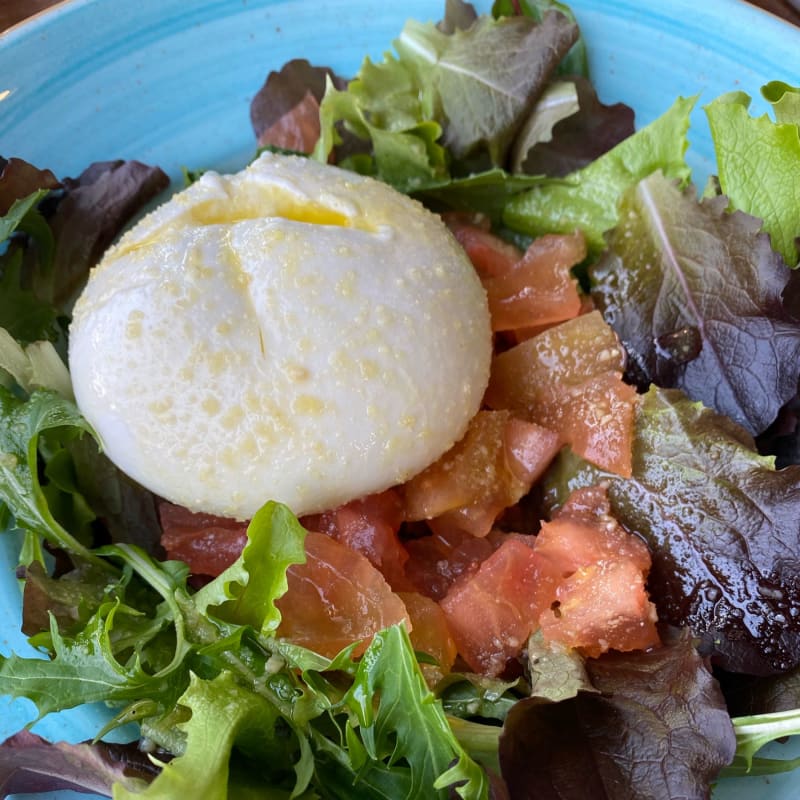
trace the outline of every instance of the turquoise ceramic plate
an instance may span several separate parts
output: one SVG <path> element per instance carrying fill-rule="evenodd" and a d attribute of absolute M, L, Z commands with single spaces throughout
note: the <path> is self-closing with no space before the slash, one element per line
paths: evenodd
<path fill-rule="evenodd" d="M 399 4 L 379 0 L 274 0 L 71 0 L 0 37 L 0 153 L 23 157 L 62 176 L 79 173 L 92 160 L 132 158 L 161 165 L 175 178 L 182 167 L 240 168 L 254 151 L 248 116 L 249 102 L 269 70 L 298 55 L 352 75 L 366 53 L 379 58 L 408 16 L 436 20 L 444 4 L 438 0 L 407 0 Z M 668 107 L 676 95 L 701 93 L 701 104 L 722 92 L 739 88 L 757 97 L 760 84 L 775 78 L 800 85 L 800 31 L 737 0 L 574 0 L 573 5 L 589 44 L 592 73 L 604 101 L 622 100 L 635 107 L 639 124 L 650 121 Z M 0 546 L 0 653 L 26 650 L 19 631 L 19 589 L 14 577 L 15 543 L 5 535 Z M 800 794 L 800 774 L 730 781 L 715 791 L 715 799 L 789 800 Z M 92 736 L 105 716 L 104 709 L 81 709 L 44 720 L 36 729 L 48 737 L 75 740 Z M 696 112 L 690 160 L 700 184 L 711 170 L 711 149 L 702 113 Z M 0 739 L 16 731 L 34 716 L 31 706 L 0 699 Z"/>

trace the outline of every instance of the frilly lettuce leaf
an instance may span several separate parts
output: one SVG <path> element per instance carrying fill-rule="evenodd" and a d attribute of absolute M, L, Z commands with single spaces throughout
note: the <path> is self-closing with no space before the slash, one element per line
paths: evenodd
<path fill-rule="evenodd" d="M 689 115 L 695 102 L 694 98 L 679 98 L 664 115 L 623 141 L 586 167 L 563 178 L 549 180 L 509 201 L 504 212 L 504 222 L 510 228 L 535 236 L 553 232 L 570 233 L 579 228 L 585 233 L 591 250 L 596 254 L 605 248 L 604 233 L 614 227 L 619 219 L 618 205 L 624 192 L 645 177 L 660 169 L 667 177 L 688 181 L 690 171 L 683 158 L 688 143 L 685 135 L 689 126 Z"/>
<path fill-rule="evenodd" d="M 782 122 L 775 123 L 766 115 L 755 118 L 748 113 L 750 97 L 742 92 L 729 93 L 716 99 L 705 107 L 716 152 L 719 180 L 722 192 L 727 196 L 733 209 L 741 210 L 763 220 L 764 228 L 771 236 L 773 246 L 791 267 L 798 263 L 797 238 L 800 234 L 800 150 L 800 125 L 796 119 L 798 102 L 789 91 L 780 100 L 774 84 L 769 84 L 768 94 L 774 95 Z"/>
<path fill-rule="evenodd" d="M 757 436 L 772 423 L 781 407 L 796 394 L 800 372 L 800 323 L 784 309 L 783 294 L 791 273 L 760 232 L 760 221 L 741 212 L 727 213 L 724 196 L 699 203 L 692 189 L 684 192 L 657 172 L 626 191 L 620 205 L 620 223 L 608 236 L 608 250 L 590 270 L 593 299 L 626 347 L 627 352 L 646 381 L 682 389 L 692 398 L 728 416 Z"/>
<path fill-rule="evenodd" d="M 761 87 L 761 94 L 772 105 L 777 123 L 786 123 L 800 125 L 800 87 L 795 87 L 780 81 L 772 81 Z"/>
<path fill-rule="evenodd" d="M 560 13 L 546 13 L 539 24 L 526 17 L 502 17 L 497 20 L 483 15 L 468 30 L 446 35 L 431 24 L 409 21 L 394 45 L 402 58 L 411 65 L 434 113 L 442 115 L 444 132 L 443 140 L 456 158 L 462 158 L 480 146 L 486 147 L 493 165 L 502 165 L 508 148 L 523 119 L 561 59 L 577 39 L 577 28 Z"/>
<path fill-rule="evenodd" d="M 269 502 L 256 513 L 248 528 L 248 542 L 239 558 L 213 581 L 201 589 L 193 598 L 193 603 L 202 614 L 208 613 L 209 606 L 215 606 L 213 614 L 218 618 L 228 620 L 240 625 L 249 625 L 264 634 L 274 632 L 280 624 L 281 615 L 274 602 L 287 591 L 286 569 L 291 565 L 305 562 L 304 540 L 306 532 L 288 508 L 278 503 Z"/>
<path fill-rule="evenodd" d="M 466 30 L 451 24 L 449 34 L 430 24 L 409 21 L 394 45 L 398 55 L 388 54 L 380 64 L 367 59 L 346 91 L 338 91 L 330 81 L 320 108 L 321 135 L 313 156 L 324 162 L 340 139 L 336 126 L 342 121 L 348 130 L 364 141 L 366 151 L 343 164 L 375 176 L 406 192 L 421 191 L 433 184 L 440 186 L 453 175 L 462 175 L 477 171 L 465 163 L 458 168 L 459 160 L 476 157 L 483 170 L 487 166 L 476 153 L 484 153 L 489 167 L 502 166 L 511 141 L 560 60 L 577 36 L 576 26 L 559 13 L 549 13 L 538 23 L 527 17 L 479 17 Z"/>

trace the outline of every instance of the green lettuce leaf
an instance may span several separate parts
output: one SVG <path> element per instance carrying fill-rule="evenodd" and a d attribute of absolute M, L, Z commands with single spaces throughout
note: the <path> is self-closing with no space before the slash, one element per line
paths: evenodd
<path fill-rule="evenodd" d="M 98 562 L 98 558 L 57 522 L 49 506 L 39 478 L 39 465 L 38 460 L 40 439 L 46 432 L 57 429 L 71 429 L 76 433 L 93 433 L 92 429 L 73 404 L 55 392 L 48 390 L 35 390 L 27 401 L 19 398 L 0 385 L 0 413 L 5 423 L 0 429 L 0 497 L 14 517 L 17 527 L 43 537 L 52 544 L 89 561 Z"/>
<path fill-rule="evenodd" d="M 452 175 L 463 176 L 501 166 L 513 139 L 564 53 L 576 36 L 576 26 L 560 14 L 547 14 L 539 25 L 528 17 L 478 18 L 467 28 L 450 25 L 448 34 L 433 25 L 410 21 L 394 44 L 398 55 L 388 53 L 380 64 L 367 59 L 346 90 L 337 90 L 330 79 L 320 107 L 321 134 L 313 157 L 326 162 L 333 148 L 342 142 L 337 126 L 343 122 L 347 131 L 362 142 L 361 148 L 347 147 L 351 154 L 339 164 L 376 177 L 407 193 L 444 186 Z"/>
<path fill-rule="evenodd" d="M 456 158 L 463 158 L 480 146 L 486 147 L 493 165 L 503 165 L 507 151 L 520 125 L 563 56 L 577 39 L 577 27 L 560 14 L 547 12 L 538 24 L 528 17 L 502 17 L 496 20 L 482 15 L 468 30 L 446 35 L 429 23 L 408 21 L 395 45 L 402 59 L 413 67 L 424 95 L 430 97 L 429 106 L 437 116 L 440 110 L 444 123 L 444 142 Z"/>
<path fill-rule="evenodd" d="M 190 718 L 179 725 L 186 738 L 186 748 L 181 756 L 164 765 L 160 774 L 144 791 L 132 791 L 121 784 L 115 784 L 113 794 L 114 800 L 128 800 L 137 796 L 150 800 L 168 800 L 183 796 L 201 797 L 205 800 L 228 800 L 230 756 L 238 743 L 244 750 L 255 750 L 259 758 L 276 765 L 286 765 L 287 752 L 286 741 L 275 728 L 279 717 L 275 708 L 265 700 L 240 686 L 229 672 L 224 672 L 212 680 L 202 680 L 193 674 L 187 689 L 177 702 L 191 712 Z"/>
<path fill-rule="evenodd" d="M 696 100 L 679 98 L 665 114 L 612 149 L 586 167 L 561 179 L 552 179 L 510 200 L 503 215 L 504 222 L 509 228 L 535 236 L 553 232 L 570 233 L 579 228 L 585 233 L 592 252 L 599 253 L 605 246 L 604 233 L 616 225 L 619 217 L 618 205 L 624 192 L 655 171 L 661 170 L 667 177 L 687 181 L 691 172 L 683 157 L 687 146 L 686 132 L 689 126 L 689 115 Z"/>
<path fill-rule="evenodd" d="M 795 239 L 800 235 L 800 217 L 796 211 L 800 206 L 800 124 L 796 121 L 775 123 L 766 115 L 755 118 L 748 113 L 750 97 L 742 92 L 734 92 L 717 98 L 705 107 L 716 152 L 719 180 L 722 192 L 727 196 L 733 209 L 741 210 L 763 220 L 764 228 L 771 236 L 773 246 L 790 266 L 798 264 L 798 251 Z M 787 111 L 786 117 L 793 118 L 792 112 Z M 781 104 L 781 119 L 785 115 Z"/>
<path fill-rule="evenodd" d="M 249 625 L 263 634 L 273 633 L 280 625 L 281 615 L 274 602 L 287 591 L 286 569 L 293 564 L 305 563 L 304 541 L 306 532 L 286 506 L 270 501 L 256 513 L 248 528 L 248 542 L 238 560 L 195 595 L 192 601 L 200 613 L 207 613 L 209 606 L 215 606 L 214 615 L 239 625 Z"/>
<path fill-rule="evenodd" d="M 777 123 L 786 123 L 800 125 L 800 87 L 791 86 L 781 81 L 772 81 L 761 87 L 761 94 L 772 105 Z"/>

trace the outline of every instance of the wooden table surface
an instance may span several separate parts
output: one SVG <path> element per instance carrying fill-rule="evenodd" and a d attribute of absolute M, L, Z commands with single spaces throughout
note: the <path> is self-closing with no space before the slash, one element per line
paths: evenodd
<path fill-rule="evenodd" d="M 34 14 L 55 4 L 55 0 L 0 0 L 0 31 L 4 30 L 14 24 Z M 800 0 L 748 0 L 753 3 L 800 26 Z"/>

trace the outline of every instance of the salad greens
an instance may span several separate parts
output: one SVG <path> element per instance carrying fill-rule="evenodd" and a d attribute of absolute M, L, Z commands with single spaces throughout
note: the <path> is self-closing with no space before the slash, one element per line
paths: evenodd
<path fill-rule="evenodd" d="M 352 82 L 298 60 L 271 75 L 250 109 L 258 139 L 300 108 L 303 126 L 318 108 L 319 141 L 313 156 L 377 177 L 437 208 L 485 212 L 502 233 L 523 242 L 540 233 L 583 229 L 591 249 L 581 277 L 629 355 L 628 378 L 644 392 L 637 412 L 632 478 L 607 475 L 564 449 L 543 479 L 541 510 L 555 510 L 572 489 L 604 481 L 618 521 L 647 541 L 654 562 L 648 585 L 664 628 L 659 649 L 585 659 L 532 635 L 517 673 L 505 681 L 456 671 L 430 686 L 403 624 L 377 632 L 360 656 L 354 645 L 329 659 L 278 636 L 289 571 L 305 561 L 305 531 L 287 507 L 268 501 L 250 523 L 244 551 L 226 571 L 199 588 L 183 562 L 159 560 L 157 501 L 108 462 L 72 399 L 63 357 L 70 303 L 89 270 L 128 219 L 167 184 L 163 172 L 131 161 L 93 164 L 76 180 L 61 180 L 18 159 L 0 160 L 0 490 L 5 528 L 23 531 L 24 630 L 42 658 L 0 655 L 0 694 L 31 698 L 41 715 L 95 701 L 107 702 L 116 714 L 99 736 L 130 722 L 139 725 L 142 746 L 50 744 L 23 730 L 0 746 L 1 795 L 63 787 L 128 797 L 288 798 L 513 797 L 703 798 L 719 774 L 771 774 L 798 765 L 755 756 L 762 744 L 800 731 L 800 448 L 782 450 L 788 467 L 776 470 L 773 443 L 799 431 L 800 332 L 795 275 L 800 218 L 800 90 L 776 81 L 763 88 L 777 119 L 749 117 L 745 95 L 728 95 L 705 106 L 718 155 L 721 196 L 698 201 L 684 157 L 693 98 L 679 99 L 662 117 L 634 134 L 630 108 L 601 105 L 586 78 L 585 46 L 568 8 L 548 0 L 497 0 L 493 15 L 478 17 L 468 4 L 452 0 L 440 26 L 409 21 L 382 62 L 366 61 Z"/>

